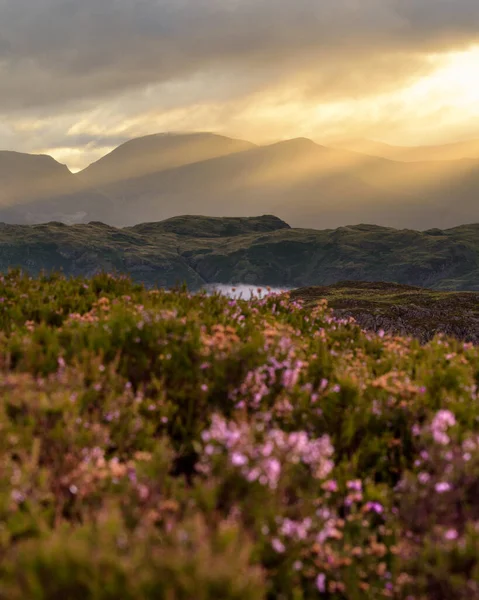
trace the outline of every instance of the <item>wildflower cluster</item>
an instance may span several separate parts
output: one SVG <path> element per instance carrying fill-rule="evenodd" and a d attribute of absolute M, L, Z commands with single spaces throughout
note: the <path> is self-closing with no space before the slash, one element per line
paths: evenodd
<path fill-rule="evenodd" d="M 388 598 L 442 600 L 479 598 L 479 467 L 478 348 L 441 336 L 424 346 L 411 339 L 364 332 L 350 319 L 336 320 L 323 301 L 311 310 L 283 295 L 266 295 L 246 301 L 206 293 L 190 294 L 185 289 L 149 291 L 124 279 L 101 274 L 89 280 L 50 276 L 33 279 L 13 271 L 0 280 L 0 600 L 79 598 L 86 600 L 217 599 L 351 600 Z"/>

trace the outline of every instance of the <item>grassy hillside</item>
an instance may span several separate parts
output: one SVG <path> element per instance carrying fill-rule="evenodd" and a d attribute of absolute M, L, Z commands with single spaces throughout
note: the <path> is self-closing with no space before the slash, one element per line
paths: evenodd
<path fill-rule="evenodd" d="M 278 295 L 250 302 L 181 291 L 146 290 L 125 280 L 103 275 L 92 279 L 30 278 L 13 273 L 0 279 L 0 599 L 5 600 L 174 600 L 314 600 L 376 600 L 382 598 L 430 600 L 467 600 L 479 598 L 479 547 L 477 490 L 479 486 L 479 404 L 477 396 L 479 348 L 441 337 L 425 346 L 403 338 L 364 333 L 351 322 L 334 318 L 322 304 L 312 309 Z"/>
<path fill-rule="evenodd" d="M 429 341 L 439 333 L 450 335 L 468 342 L 479 343 L 479 294 L 472 292 L 444 292 L 388 283 L 350 282 L 341 282 L 332 286 L 303 288 L 292 291 L 290 296 L 295 300 L 302 300 L 307 308 L 312 308 L 325 298 L 338 317 L 352 317 L 365 329 L 413 336 L 424 342 Z"/>
<path fill-rule="evenodd" d="M 208 283 L 240 283 L 292 288 L 317 285 L 328 285 L 345 280 L 386 281 L 445 290 L 479 290 L 479 225 L 470 225 L 447 230 L 432 230 L 424 232 L 360 225 L 330 230 L 293 229 L 276 217 L 268 216 L 247 219 L 196 217 L 189 216 L 122 229 L 117 229 L 101 223 L 67 226 L 59 223 L 31 226 L 0 225 L 0 272 L 17 265 L 36 275 L 44 268 L 48 271 L 62 269 L 68 275 L 91 275 L 100 271 L 128 273 L 137 281 L 152 285 L 169 286 L 185 282 L 194 290 Z"/>

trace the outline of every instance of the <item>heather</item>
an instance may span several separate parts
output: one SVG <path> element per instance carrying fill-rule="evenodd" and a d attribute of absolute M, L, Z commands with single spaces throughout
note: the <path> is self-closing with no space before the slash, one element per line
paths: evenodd
<path fill-rule="evenodd" d="M 350 319 L 338 319 L 322 301 L 307 306 L 285 294 L 243 300 L 185 290 L 149 290 L 124 278 L 102 274 L 89 279 L 67 279 L 58 275 L 32 277 L 12 271 L 0 278 L 0 596 L 1 600 L 226 599 L 351 600 L 384 598 L 421 599 L 479 598 L 479 411 L 477 407 L 479 352 L 474 345 L 438 335 L 424 346 L 412 338 L 363 331 Z"/>

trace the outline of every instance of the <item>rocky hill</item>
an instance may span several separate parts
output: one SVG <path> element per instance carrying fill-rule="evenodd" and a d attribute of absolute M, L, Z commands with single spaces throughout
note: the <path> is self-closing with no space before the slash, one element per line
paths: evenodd
<path fill-rule="evenodd" d="M 330 285 L 344 280 L 392 282 L 441 290 L 479 290 L 479 225 L 464 226 L 448 230 L 431 230 L 424 232 L 360 225 L 330 230 L 294 229 L 277 217 L 267 215 L 253 218 L 219 218 L 187 216 L 120 229 L 98 222 L 68 226 L 59 222 L 31 226 L 0 224 L 0 270 L 5 271 L 11 267 L 20 267 L 34 274 L 43 270 L 52 271 L 61 269 L 68 275 L 92 275 L 100 271 L 130 274 L 136 280 L 149 285 L 170 286 L 184 282 L 193 290 L 211 283 L 225 284 L 238 283 L 289 288 Z"/>
<path fill-rule="evenodd" d="M 325 287 L 321 286 L 298 289 L 290 293 L 293 300 L 302 299 L 307 307 L 312 307 L 322 299 L 326 299 L 338 317 L 353 317 L 363 329 L 416 337 L 422 342 L 427 342 L 440 333 L 477 344 L 479 343 L 479 293 L 469 292 L 441 292 L 409 286 L 378 282 L 356 282 L 348 281 Z"/>

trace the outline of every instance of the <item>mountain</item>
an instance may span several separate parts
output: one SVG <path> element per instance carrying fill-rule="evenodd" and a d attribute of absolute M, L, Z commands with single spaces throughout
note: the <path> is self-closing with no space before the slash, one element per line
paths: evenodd
<path fill-rule="evenodd" d="M 291 288 L 333 284 L 341 280 L 385 281 L 431 288 L 438 290 L 479 290 L 479 224 L 459 227 L 448 230 L 430 230 L 423 232 L 364 225 L 325 230 L 295 229 L 276 217 L 267 216 L 245 219 L 187 216 L 120 229 L 97 222 L 67 226 L 57 222 L 32 226 L 4 224 L 0 226 L 0 271 L 5 271 L 10 267 L 20 267 L 33 274 L 42 271 L 63 270 L 65 274 L 90 276 L 100 271 L 127 273 L 135 279 L 148 285 L 171 286 L 185 281 L 192 290 L 213 283 L 231 284 L 236 283 Z"/>
<path fill-rule="evenodd" d="M 256 147 L 252 143 L 209 133 L 175 134 L 166 133 L 145 136 L 127 141 L 79 173 L 78 178 L 87 185 L 96 186 L 121 186 L 121 181 L 141 177 L 156 172 L 160 172 L 167 169 L 222 156 L 250 149 Z"/>
<path fill-rule="evenodd" d="M 427 342 L 440 333 L 479 345 L 479 293 L 471 292 L 441 292 L 410 286 L 379 282 L 361 282 L 347 281 L 328 286 L 303 288 L 292 291 L 289 295 L 293 301 L 302 300 L 306 308 L 312 308 L 321 300 L 326 299 L 338 318 L 353 317 L 362 328 L 377 332 L 382 331 L 396 335 L 417 337 L 422 343 Z"/>
<path fill-rule="evenodd" d="M 67 223 L 82 220 L 92 209 L 106 216 L 112 212 L 111 200 L 98 191 L 91 189 L 85 190 L 68 168 L 46 155 L 34 155 L 0 150 L 0 211 L 1 219 L 6 222 L 35 223 L 59 219 Z"/>
<path fill-rule="evenodd" d="M 355 139 L 341 142 L 332 145 L 340 149 L 345 149 L 374 156 L 385 158 L 396 161 L 410 162 L 433 161 L 447 161 L 465 159 L 479 159 L 479 140 L 469 140 L 439 145 L 411 146 L 396 146 L 377 141 L 362 139 Z"/>
<path fill-rule="evenodd" d="M 479 221 L 479 160 L 400 162 L 342 149 L 329 148 L 301 138 L 258 147 L 239 141 L 207 134 L 149 136 L 125 144 L 79 174 L 66 174 L 76 182 L 69 197 L 56 193 L 12 200 L 10 209 L 0 209 L 0 221 L 12 223 L 44 222 L 50 219 L 72 223 L 72 213 L 78 222 L 101 221 L 117 227 L 131 226 L 143 222 L 154 222 L 184 214 L 201 214 L 220 217 L 247 216 L 260 213 L 274 214 L 296 227 L 335 228 L 353 223 L 366 222 L 399 228 L 426 229 L 434 227 L 445 229 L 461 224 Z"/>
<path fill-rule="evenodd" d="M 478 221 L 479 161 L 401 163 L 345 150 L 337 150 L 318 145 L 307 139 L 295 139 L 181 166 L 122 181 L 120 185 L 102 186 L 101 191 L 115 202 L 115 210 L 108 220 L 112 225 L 123 226 L 145 221 L 156 221 L 186 213 L 198 213 L 215 216 L 246 216 L 260 212 L 275 214 L 297 227 L 332 228 L 357 222 L 370 222 L 389 226 L 425 229 L 432 227 L 446 228 L 463 223 Z M 101 218 L 93 213 L 89 215 L 96 220 Z"/>

